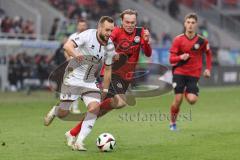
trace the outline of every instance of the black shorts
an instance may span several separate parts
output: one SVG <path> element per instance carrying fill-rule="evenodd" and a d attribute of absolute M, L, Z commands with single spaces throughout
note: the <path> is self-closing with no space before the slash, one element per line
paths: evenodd
<path fill-rule="evenodd" d="M 173 86 L 175 94 L 183 94 L 185 90 L 187 93 L 191 93 L 194 94 L 198 96 L 199 89 L 198 86 L 198 82 L 199 78 L 190 76 L 178 75 L 173 75 Z"/>
<path fill-rule="evenodd" d="M 109 90 L 107 96 L 109 98 L 113 97 L 117 94 L 125 94 L 127 90 L 130 83 L 130 82 L 123 79 L 119 76 L 114 74 L 112 74 L 112 77 L 111 82 L 109 88 Z"/>

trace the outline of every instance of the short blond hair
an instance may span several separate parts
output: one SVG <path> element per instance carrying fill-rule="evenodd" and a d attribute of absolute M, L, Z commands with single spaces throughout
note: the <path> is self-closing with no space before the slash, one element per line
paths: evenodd
<path fill-rule="evenodd" d="M 135 15 L 137 18 L 138 14 L 137 11 L 132 9 L 128 9 L 124 10 L 121 14 L 120 12 L 120 17 L 122 20 L 125 14 L 131 15 Z"/>

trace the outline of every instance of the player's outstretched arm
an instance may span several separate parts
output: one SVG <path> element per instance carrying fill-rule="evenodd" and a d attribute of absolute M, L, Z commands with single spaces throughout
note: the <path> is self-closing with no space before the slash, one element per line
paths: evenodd
<path fill-rule="evenodd" d="M 150 45 L 150 34 L 148 30 L 146 29 L 144 29 L 142 33 L 143 40 L 142 45 L 142 49 L 145 55 L 145 56 L 150 57 L 152 53 L 152 49 Z"/>
<path fill-rule="evenodd" d="M 109 66 L 105 66 L 104 74 L 103 89 L 103 94 L 102 98 L 104 99 L 108 91 L 109 86 L 111 81 L 111 77 L 112 71 L 111 65 Z"/>
<path fill-rule="evenodd" d="M 206 69 L 205 69 L 203 74 L 205 78 L 209 78 L 211 75 L 212 61 L 212 52 L 209 46 L 209 44 L 207 41 L 206 46 L 206 53 L 205 51 L 206 55 Z"/>
<path fill-rule="evenodd" d="M 68 40 L 64 45 L 63 47 L 68 56 L 71 56 L 78 59 L 78 60 L 82 60 L 83 59 L 83 55 L 75 50 L 76 46 L 77 47 L 75 43 L 71 40 Z"/>
<path fill-rule="evenodd" d="M 71 57 L 65 50 L 64 53 L 64 57 L 65 57 L 67 61 L 71 59 Z"/>

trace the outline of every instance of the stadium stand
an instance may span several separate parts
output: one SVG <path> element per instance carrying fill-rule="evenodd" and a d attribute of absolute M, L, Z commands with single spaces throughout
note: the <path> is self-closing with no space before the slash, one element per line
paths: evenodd
<path fill-rule="evenodd" d="M 0 8 L 0 17 L 1 35 L 0 35 L 1 37 L 14 38 L 24 39 L 26 38 L 33 39 L 37 38 L 35 36 L 35 29 L 33 21 L 29 20 L 30 19 L 25 19 L 22 17 L 16 15 L 15 17 L 10 17 L 6 14 L 4 10 Z"/>
<path fill-rule="evenodd" d="M 202 1 L 182 0 L 167 0 L 163 1 L 155 0 L 136 0 L 132 1 L 124 0 L 43 0 L 18 0 L 8 1 L 0 0 L 0 21 L 1 27 L 0 42 L 0 48 L 2 52 L 0 56 L 1 63 L 0 68 L 1 72 L 0 77 L 0 85 L 2 90 L 8 89 L 15 90 L 21 90 L 30 86 L 25 84 L 35 84 L 40 88 L 46 88 L 46 83 L 49 73 L 58 65 L 54 59 L 54 53 L 59 47 L 62 38 L 76 31 L 76 22 L 80 19 L 86 19 L 89 23 L 89 28 L 95 28 L 97 19 L 103 15 L 108 15 L 114 17 L 115 23 L 119 25 L 120 21 L 118 15 L 121 10 L 129 8 L 135 9 L 139 11 L 139 25 L 149 29 L 152 35 L 152 43 L 154 47 L 151 62 L 169 65 L 168 58 L 168 50 L 173 37 L 181 33 L 183 29 L 182 23 L 183 17 L 186 13 L 195 11 L 200 14 L 199 33 L 209 39 L 214 52 L 214 56 L 213 60 L 215 65 L 226 66 L 240 66 L 240 56 L 239 39 L 228 33 L 235 30 L 228 27 L 235 27 L 239 25 L 231 25 L 239 20 L 240 4 L 238 0 L 206 0 Z M 212 21 L 211 17 L 219 17 L 220 14 L 219 9 L 224 10 L 223 16 L 234 23 L 224 23 L 223 27 Z M 208 16 L 204 15 L 205 12 L 209 14 Z M 195 6 L 200 6 L 197 10 Z M 210 10 L 214 10 L 212 15 Z M 14 11 L 18 8 L 17 13 Z"/>

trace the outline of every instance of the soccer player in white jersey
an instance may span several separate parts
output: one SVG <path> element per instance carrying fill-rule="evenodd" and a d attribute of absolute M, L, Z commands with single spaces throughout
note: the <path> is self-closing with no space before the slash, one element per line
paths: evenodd
<path fill-rule="evenodd" d="M 83 142 L 90 132 L 97 118 L 98 113 L 99 113 L 101 97 L 104 98 L 107 94 L 111 78 L 111 69 L 112 59 L 115 54 L 115 50 L 114 46 L 112 42 L 109 38 L 114 27 L 114 22 L 112 18 L 107 16 L 102 16 L 99 21 L 97 29 L 90 29 L 83 32 L 79 34 L 79 36 L 72 40 L 68 40 L 68 41 L 64 46 L 64 48 L 68 54 L 74 58 L 70 60 L 68 65 L 66 68 L 62 86 L 61 88 L 60 103 L 52 108 L 48 113 L 44 119 L 44 123 L 47 127 L 57 115 L 58 119 L 59 118 L 67 117 L 72 102 L 81 97 L 86 106 L 88 110 L 84 118 L 81 131 L 78 136 L 74 144 L 72 144 L 73 149 L 76 150 L 85 151 L 86 149 L 84 146 Z M 101 95 L 99 88 L 97 88 L 95 83 L 96 79 L 95 74 L 97 70 L 99 64 L 102 60 L 107 66 L 104 74 L 103 91 Z M 77 46 L 80 50 L 74 50 Z"/>
<path fill-rule="evenodd" d="M 77 32 L 74 33 L 69 36 L 69 38 L 70 40 L 74 40 L 80 33 L 86 30 L 87 30 L 88 26 L 87 21 L 83 19 L 81 19 L 78 21 L 77 28 Z M 80 111 L 78 105 L 78 100 L 76 100 L 72 103 L 71 107 L 71 111 L 74 113 L 80 113 Z M 74 57 L 69 56 L 65 51 L 64 54 L 67 60 L 69 60 Z M 76 50 L 78 49 L 77 47 Z"/>

